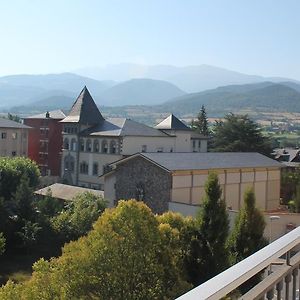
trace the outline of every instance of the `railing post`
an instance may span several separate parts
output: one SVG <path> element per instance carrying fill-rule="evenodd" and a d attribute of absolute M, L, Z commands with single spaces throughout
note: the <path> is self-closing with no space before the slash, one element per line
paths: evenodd
<path fill-rule="evenodd" d="M 286 264 L 289 265 L 290 265 L 290 252 L 289 250 L 286 254 Z"/>
<path fill-rule="evenodd" d="M 289 299 L 289 284 L 291 280 L 291 274 L 287 274 L 289 275 L 286 275 L 285 280 L 286 286 L 285 284 L 286 291 L 285 289 L 286 294 L 285 292 L 286 296 L 285 299 L 289 300 L 287 299 Z"/>
<path fill-rule="evenodd" d="M 277 296 L 277 300 L 281 300 L 281 295 L 283 287 L 283 282 L 282 280 L 276 284 Z"/>
<path fill-rule="evenodd" d="M 292 295 L 292 299 L 296 299 L 296 283 L 298 272 L 298 268 L 295 268 L 292 272 L 293 280 Z"/>

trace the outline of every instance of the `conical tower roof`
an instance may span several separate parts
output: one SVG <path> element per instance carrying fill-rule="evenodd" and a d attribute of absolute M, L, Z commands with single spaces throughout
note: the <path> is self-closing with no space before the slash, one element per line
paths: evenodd
<path fill-rule="evenodd" d="M 92 97 L 89 92 L 86 86 L 85 86 L 80 93 L 73 105 L 67 117 L 60 122 L 67 122 L 78 123 L 86 125 L 95 125 L 101 123 L 104 119 Z"/>
<path fill-rule="evenodd" d="M 169 130 L 189 130 L 191 129 L 187 126 L 175 116 L 172 114 L 155 126 L 156 129 Z"/>

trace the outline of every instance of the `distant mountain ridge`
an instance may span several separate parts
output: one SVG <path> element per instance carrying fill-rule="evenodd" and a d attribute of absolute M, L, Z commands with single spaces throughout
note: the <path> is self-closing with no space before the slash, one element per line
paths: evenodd
<path fill-rule="evenodd" d="M 250 75 L 218 67 L 203 64 L 201 65 L 180 67 L 169 65 L 144 65 L 138 64 L 124 63 L 122 64 L 108 65 L 104 67 L 83 68 L 74 71 L 75 73 L 93 78 L 99 80 L 108 79 L 119 81 L 124 81 L 135 78 L 148 78 L 167 81 L 177 86 L 181 89 L 187 92 L 198 92 L 219 87 L 220 86 L 254 83 L 269 81 L 275 82 L 292 81 L 297 82 L 296 80 L 277 77 L 266 77 L 255 75 Z"/>

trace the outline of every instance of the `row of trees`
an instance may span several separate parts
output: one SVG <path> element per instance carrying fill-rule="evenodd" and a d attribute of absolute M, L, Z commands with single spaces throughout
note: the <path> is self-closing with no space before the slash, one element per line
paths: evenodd
<path fill-rule="evenodd" d="M 211 136 L 210 144 L 210 148 L 212 151 L 223 152 L 258 152 L 269 156 L 272 150 L 272 145 L 270 139 L 263 134 L 257 123 L 252 120 L 246 115 L 237 115 L 232 113 L 225 115 L 224 119 L 216 122 L 212 127 L 209 127 L 205 108 L 203 105 L 196 120 L 192 120 L 191 127 L 197 132 L 206 136 Z"/>
<path fill-rule="evenodd" d="M 42 259 L 33 265 L 34 272 L 30 280 L 22 284 L 14 284 L 10 282 L 0 289 L 0 298 L 7 299 L 148 299 L 172 299 L 221 272 L 230 265 L 242 259 L 256 251 L 266 243 L 263 237 L 264 221 L 262 216 L 255 206 L 255 198 L 252 190 L 248 190 L 245 196 L 245 203 L 236 220 L 235 227 L 229 236 L 229 223 L 225 204 L 221 197 L 221 190 L 217 174 L 210 174 L 205 187 L 206 194 L 203 205 L 196 218 L 183 217 L 179 214 L 170 212 L 158 216 L 154 215 L 144 203 L 133 200 L 121 201 L 115 209 L 106 209 L 93 226 L 92 230 L 86 235 L 65 245 L 61 256 L 47 261 Z M 73 218 L 83 218 L 79 215 Z"/>
<path fill-rule="evenodd" d="M 33 191 L 38 187 L 40 174 L 37 165 L 31 160 L 24 158 L 1 158 L 0 161 L 0 233 L 0 255 L 5 249 L 5 254 L 10 256 L 27 253 L 39 257 L 44 256 L 48 257 L 59 254 L 64 243 L 74 240 L 87 233 L 106 207 L 106 202 L 101 198 L 89 193 L 76 196 L 70 203 L 65 203 L 52 197 L 50 192 L 45 198 L 37 199 L 34 195 Z"/>

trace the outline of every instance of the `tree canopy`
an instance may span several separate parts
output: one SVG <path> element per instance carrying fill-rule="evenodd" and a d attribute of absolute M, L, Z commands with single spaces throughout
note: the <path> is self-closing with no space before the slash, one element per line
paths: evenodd
<path fill-rule="evenodd" d="M 223 121 L 217 121 L 213 127 L 213 131 L 212 150 L 222 152 L 258 152 L 266 155 L 270 155 L 271 151 L 271 144 L 268 138 L 263 135 L 261 130 L 257 124 L 246 115 L 236 115 L 231 113 L 226 115 Z"/>
<path fill-rule="evenodd" d="M 191 125 L 192 129 L 193 129 L 198 133 L 208 136 L 210 135 L 210 131 L 208 125 L 208 121 L 205 107 L 202 105 L 200 112 L 199 112 L 196 120 L 193 119 Z"/>

